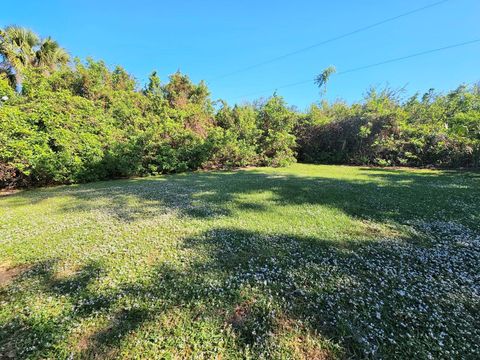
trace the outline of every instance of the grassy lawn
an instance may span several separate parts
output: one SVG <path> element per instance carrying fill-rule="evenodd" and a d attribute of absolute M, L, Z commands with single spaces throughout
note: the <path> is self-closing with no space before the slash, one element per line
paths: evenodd
<path fill-rule="evenodd" d="M 342 358 L 475 358 L 480 352 L 480 173 L 306 165 L 298 164 L 285 169 L 250 169 L 232 172 L 205 172 L 39 189 L 0 197 L 0 358 L 253 358 L 294 358 L 317 359 Z"/>

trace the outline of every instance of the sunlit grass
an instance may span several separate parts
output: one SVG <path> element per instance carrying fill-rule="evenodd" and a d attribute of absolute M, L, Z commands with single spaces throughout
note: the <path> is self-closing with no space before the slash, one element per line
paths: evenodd
<path fill-rule="evenodd" d="M 75 357 L 119 358 L 192 357 L 252 358 L 433 357 L 472 357 L 480 351 L 479 293 L 480 174 L 471 172 L 447 172 L 424 170 L 390 170 L 340 166 L 296 165 L 287 168 L 195 173 L 39 189 L 0 197 L 0 260 L 3 283 L 0 292 L 0 357 L 62 358 Z"/>

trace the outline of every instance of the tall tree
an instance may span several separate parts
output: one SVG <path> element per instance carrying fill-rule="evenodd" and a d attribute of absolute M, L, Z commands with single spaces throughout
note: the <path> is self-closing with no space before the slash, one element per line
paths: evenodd
<path fill-rule="evenodd" d="M 321 94 L 327 93 L 326 92 L 327 88 L 326 87 L 328 81 L 332 74 L 336 73 L 336 69 L 334 66 L 330 66 L 326 68 L 325 68 L 322 73 L 318 75 L 315 79 L 315 84 L 319 87 Z M 322 89 L 323 86 L 323 91 Z"/>
<path fill-rule="evenodd" d="M 35 54 L 35 62 L 31 65 L 44 68 L 46 72 L 52 71 L 56 70 L 58 66 L 68 63 L 70 57 L 66 50 L 59 46 L 57 42 L 50 37 L 48 37 L 41 42 L 38 49 Z"/>
<path fill-rule="evenodd" d="M 6 73 L 13 84 L 18 86 L 21 82 L 21 74 L 25 68 L 34 62 L 35 56 L 34 46 L 37 46 L 40 40 L 35 33 L 28 29 L 16 26 L 9 26 L 4 29 L 0 30 L 0 54 L 2 58 L 1 64 L 0 64 L 2 72 Z"/>
<path fill-rule="evenodd" d="M 154 71 L 150 74 L 149 78 L 149 82 L 144 92 L 147 94 L 155 96 L 160 96 L 162 91 L 160 78 L 158 76 L 156 71 Z"/>
<path fill-rule="evenodd" d="M 0 54 L 1 58 L 0 67 L 1 72 L 6 73 L 12 83 L 18 89 L 21 85 L 23 74 L 27 68 L 31 67 L 42 68 L 46 74 L 53 72 L 59 65 L 66 64 L 69 60 L 69 56 L 67 52 L 57 44 L 58 43 L 49 37 L 42 40 L 31 30 L 17 26 L 9 26 L 0 30 Z"/>

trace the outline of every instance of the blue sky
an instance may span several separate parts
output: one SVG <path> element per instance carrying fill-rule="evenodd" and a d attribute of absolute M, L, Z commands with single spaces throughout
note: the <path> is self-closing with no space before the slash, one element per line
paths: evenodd
<path fill-rule="evenodd" d="M 52 1 L 25 0 L 0 13 L 0 25 L 15 24 L 31 28 L 42 36 L 53 36 L 73 55 L 105 60 L 109 66 L 122 65 L 142 83 L 154 68 L 164 81 L 178 69 L 186 73 L 195 81 L 207 80 L 214 99 L 222 97 L 229 102 L 240 102 L 271 94 L 279 86 L 312 78 L 312 83 L 278 90 L 289 103 L 304 109 L 311 103 L 319 100 L 319 94 L 313 83 L 313 77 L 329 65 L 335 65 L 339 72 L 353 68 L 456 43 L 480 38 L 480 0 L 451 0 L 442 4 L 354 35 L 251 70 L 215 80 L 219 76 L 284 54 L 417 8 L 436 2 L 436 0 L 390 0 L 284 1 L 223 0 L 111 1 Z M 441 90 L 451 89 L 464 82 L 471 83 L 480 80 L 480 43 L 466 46 L 331 78 L 326 98 L 331 100 L 340 98 L 350 102 L 361 99 L 368 87 L 389 85 L 396 88 L 406 86 L 407 94 L 425 91 L 432 87 Z"/>

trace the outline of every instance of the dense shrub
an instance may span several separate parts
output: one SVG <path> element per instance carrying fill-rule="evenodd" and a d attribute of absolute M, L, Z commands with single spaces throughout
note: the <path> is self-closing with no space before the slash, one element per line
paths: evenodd
<path fill-rule="evenodd" d="M 291 133 L 294 115 L 277 96 L 260 105 L 235 106 L 232 110 L 226 103 L 216 112 L 205 83 L 193 84 L 187 76 L 176 72 L 164 86 L 154 73 L 149 83 L 143 91 L 138 90 L 135 81 L 120 66 L 111 71 L 103 63 L 88 59 L 85 64 L 78 61 L 71 67 L 65 66 L 47 75 L 40 68 L 22 69 L 22 92 L 16 96 L 6 78 L 0 78 L 0 90 L 9 95 L 9 99 L 0 108 L 0 186 L 37 185 L 84 182 L 111 178 L 160 174 L 205 168 L 224 168 L 260 164 L 283 165 L 293 160 L 294 137 Z"/>
<path fill-rule="evenodd" d="M 477 86 L 472 87 L 460 86 L 459 88 L 445 95 L 435 93 L 430 91 L 421 98 L 416 95 L 405 102 L 401 102 L 393 91 L 385 90 L 380 93 L 371 90 L 363 103 L 349 106 L 342 103 L 329 104 L 323 103 L 319 106 L 312 106 L 309 112 L 301 118 L 296 127 L 299 161 L 327 163 L 368 164 L 386 166 L 392 165 L 454 167 L 478 167 L 480 154 L 480 93 Z"/>
<path fill-rule="evenodd" d="M 314 104 L 305 114 L 292 110 L 281 97 L 274 95 L 266 100 L 231 107 L 223 101 L 213 102 L 205 83 L 193 84 L 186 75 L 177 72 L 163 85 L 156 73 L 152 73 L 145 89 L 139 89 L 135 80 L 121 67 L 110 69 L 101 61 L 75 59 L 70 65 L 65 65 L 65 52 L 55 43 L 55 53 L 41 58 L 49 59 L 49 64 L 32 61 L 15 69 L 11 57 L 22 56 L 23 46 L 7 54 L 0 53 L 3 65 L 0 69 L 0 96 L 9 98 L 0 102 L 0 187 L 72 183 L 122 177 L 143 176 L 207 168 L 226 168 L 242 166 L 284 166 L 296 160 L 317 163 L 459 167 L 478 167 L 480 160 L 480 91 L 478 86 L 462 86 L 445 95 L 429 91 L 421 97 L 417 95 L 403 102 L 392 90 L 369 91 L 363 102 L 350 105 L 342 102 Z"/>
<path fill-rule="evenodd" d="M 258 126 L 261 131 L 261 135 L 259 140 L 261 160 L 261 165 L 278 166 L 283 166 L 295 161 L 295 153 L 293 149 L 295 145 L 295 137 L 292 133 L 296 120 L 296 115 L 286 107 L 285 101 L 280 97 L 275 95 L 258 108 Z"/>

